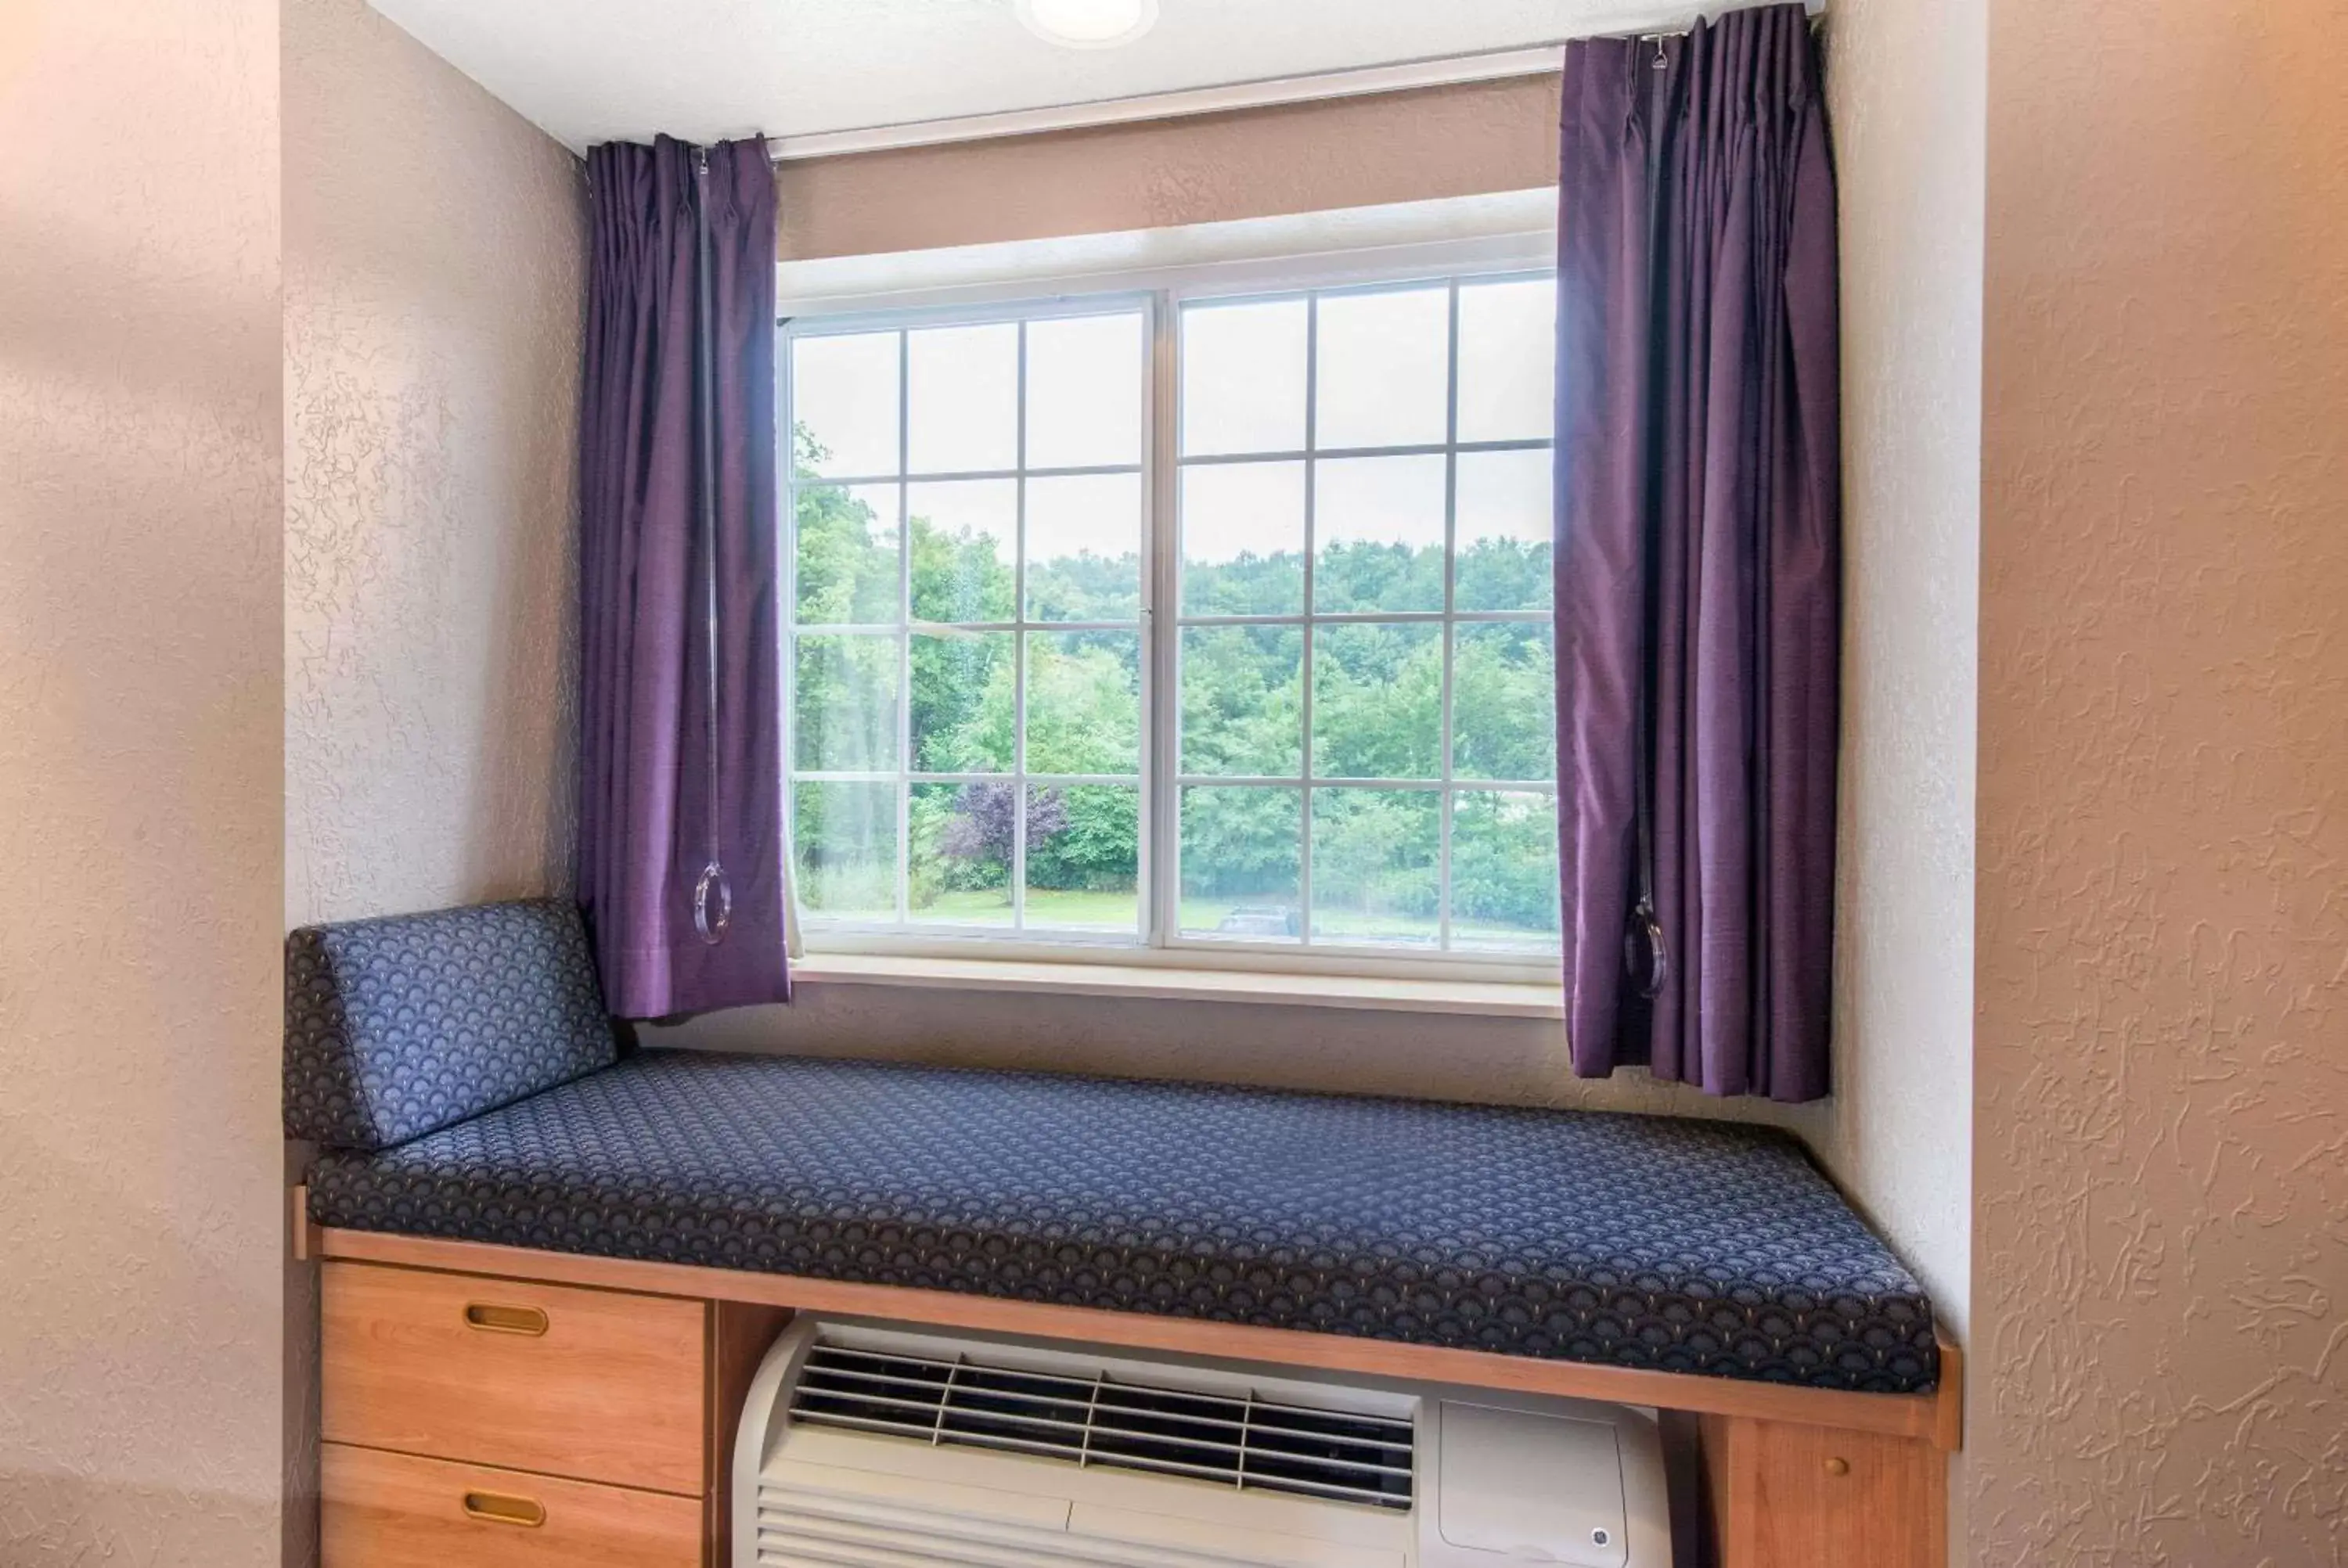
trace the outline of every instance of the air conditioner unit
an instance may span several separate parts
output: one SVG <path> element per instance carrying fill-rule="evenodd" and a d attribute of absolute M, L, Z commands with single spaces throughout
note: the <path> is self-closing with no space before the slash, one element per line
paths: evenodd
<path fill-rule="evenodd" d="M 1064 1345 L 799 1318 L 773 1348 L 751 1388 L 736 1444 L 734 1487 L 734 1568 L 1498 1568 L 1529 1563 L 1588 1568 L 1669 1568 L 1673 1559 L 1662 1455 L 1653 1412 L 1576 1400 L 1299 1373 L 1267 1378 L 1237 1364 L 1111 1354 Z"/>

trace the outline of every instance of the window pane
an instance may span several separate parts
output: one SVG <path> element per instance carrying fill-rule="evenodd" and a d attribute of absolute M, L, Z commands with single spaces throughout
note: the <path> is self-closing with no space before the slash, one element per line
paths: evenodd
<path fill-rule="evenodd" d="M 792 339 L 791 380 L 795 467 L 823 475 L 875 477 L 897 474 L 899 455 L 899 339 L 895 333 L 798 337 Z"/>
<path fill-rule="evenodd" d="M 1457 561 L 1455 575 L 1455 601 L 1458 610 L 1473 611 L 1548 609 L 1552 600 L 1552 452 L 1546 447 L 1505 452 L 1463 453 L 1457 457 L 1456 515 Z"/>
<path fill-rule="evenodd" d="M 1555 701 L 1551 626 L 1546 621 L 1472 624 L 1457 627 L 1453 685 L 1454 776 L 1464 780 L 1547 781 L 1555 775 Z"/>
<path fill-rule="evenodd" d="M 1551 437 L 1554 432 L 1555 283 L 1546 279 L 1461 286 L 1459 297 L 1458 439 L 1468 442 Z"/>
<path fill-rule="evenodd" d="M 795 893 L 801 907 L 813 914 L 891 918 L 896 915 L 896 785 L 889 784 L 800 783 L 794 789 L 793 842 L 797 871 Z"/>
<path fill-rule="evenodd" d="M 1305 444 L 1307 303 L 1302 300 L 1187 308 L 1181 323 L 1181 451 L 1188 456 L 1302 450 Z"/>
<path fill-rule="evenodd" d="M 1026 487 L 1027 588 L 1030 620 L 1133 620 L 1139 616 L 1141 480 L 1138 474 L 1030 478 Z"/>
<path fill-rule="evenodd" d="M 847 487 L 827 485 L 801 486 L 795 498 L 796 586 L 798 621 L 802 624 L 894 624 L 900 613 L 898 486 L 889 483 Z"/>
<path fill-rule="evenodd" d="M 1181 473 L 1182 611 L 1185 615 L 1295 614 L 1303 609 L 1304 465 L 1297 462 L 1209 465 L 1185 467 Z"/>
<path fill-rule="evenodd" d="M 1302 630 L 1293 626 L 1246 626 L 1190 629 L 1182 633 L 1181 770 L 1187 774 L 1292 777 L 1302 774 Z"/>
<path fill-rule="evenodd" d="M 1446 459 L 1441 455 L 1323 460 L 1316 465 L 1314 609 L 1323 613 L 1375 610 L 1441 610 L 1444 596 Z"/>
<path fill-rule="evenodd" d="M 1184 933 L 1255 941 L 1297 940 L 1303 932 L 1301 888 L 1302 791 L 1272 788 L 1191 787 L 1181 791 L 1181 892 L 1179 927 Z"/>
<path fill-rule="evenodd" d="M 1136 313 L 1031 322 L 1027 330 L 1027 449 L 1024 466 L 1032 468 L 1093 466 L 1139 463 L 1142 446 L 1142 315 Z"/>
<path fill-rule="evenodd" d="M 934 773 L 1008 772 L 1014 766 L 1013 740 L 1014 704 L 1012 632 L 955 632 L 937 635 L 916 633 L 910 639 L 910 723 L 914 771 Z"/>
<path fill-rule="evenodd" d="M 916 330 L 907 334 L 908 414 L 908 465 L 912 473 L 946 473 L 1014 469 L 1017 465 L 1017 377 L 1018 324 L 1006 323 Z"/>
<path fill-rule="evenodd" d="M 1313 692 L 1313 775 L 1319 778 L 1436 779 L 1440 777 L 1442 628 L 1437 623 L 1401 625 L 1350 624 L 1315 627 Z"/>
<path fill-rule="evenodd" d="M 1560 896 L 1555 800 L 1545 793 L 1465 792 L 1456 796 L 1452 829 L 1452 943 L 1455 948 L 1554 950 L 1559 945 Z"/>
<path fill-rule="evenodd" d="M 794 700 L 795 765 L 804 771 L 845 772 L 894 772 L 898 760 L 899 639 L 895 634 L 800 636 L 797 641 Z"/>
<path fill-rule="evenodd" d="M 911 921 L 1007 927 L 1013 923 L 1011 885 L 1015 784 L 1007 781 L 966 784 L 913 784 L 909 803 L 908 914 Z"/>
<path fill-rule="evenodd" d="M 1313 855 L 1312 932 L 1315 941 L 1432 946 L 1439 939 L 1439 794 L 1434 791 L 1322 789 L 1313 791 L 1312 834 Z"/>
<path fill-rule="evenodd" d="M 1138 932 L 1139 917 L 1138 883 L 1139 790 L 1127 785 L 1061 786 L 1029 784 L 1025 913 L 1026 926 Z"/>
<path fill-rule="evenodd" d="M 911 519 L 911 604 L 915 620 L 947 621 L 1010 621 L 1014 616 L 1018 498 L 1017 481 L 1005 478 L 911 485 L 907 490 L 907 508 Z"/>
<path fill-rule="evenodd" d="M 1328 295 L 1319 301 L 1317 401 L 1314 444 L 1321 450 L 1441 443 L 1447 438 L 1448 289 L 1438 287 L 1385 292 Z"/>
<path fill-rule="evenodd" d="M 1475 951 L 1553 954 L 1559 940 L 1552 630 L 1554 284 L 1544 278 L 1357 290 L 1183 307 L 1173 426 L 1178 505 L 1159 536 L 1176 555 L 1172 729 L 1160 782 L 1177 791 L 1171 863 L 1145 875 L 1141 823 L 1150 665 L 1140 616 L 1158 568 L 1144 539 L 1151 342 L 1146 311 L 790 339 L 792 627 L 874 630 L 791 631 L 794 852 L 809 915 L 984 932 L 1143 934 L 1145 880 L 1176 876 L 1176 930 L 1208 942 L 1439 948 Z M 1536 446 L 1446 455 L 1450 441 Z M 1451 624 L 1450 611 L 1527 619 Z M 1220 617 L 1265 618 L 1269 624 L 1197 625 Z"/>
<path fill-rule="evenodd" d="M 1139 767 L 1139 640 L 1137 632 L 1031 633 L 1027 635 L 1026 769 L 1031 774 L 1136 774 Z"/>

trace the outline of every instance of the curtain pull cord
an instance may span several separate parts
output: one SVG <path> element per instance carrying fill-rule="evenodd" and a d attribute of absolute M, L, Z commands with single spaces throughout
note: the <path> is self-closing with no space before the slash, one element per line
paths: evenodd
<path fill-rule="evenodd" d="M 1654 676 L 1659 633 L 1656 604 L 1660 523 L 1650 500 L 1641 539 L 1649 587 L 1642 609 L 1634 743 L 1634 812 L 1636 840 L 1636 895 L 1622 936 L 1624 972 L 1643 999 L 1653 1002 L 1666 989 L 1672 968 L 1669 940 L 1659 917 L 1655 887 L 1654 817 Z M 1661 254 L 1661 217 L 1654 193 L 1661 174 L 1665 118 L 1661 111 L 1672 84 L 1669 77 L 1652 77 L 1650 93 L 1654 109 L 1648 146 L 1649 258 Z M 1671 64 L 1663 35 L 1652 35 L 1654 71 L 1667 71 Z"/>
<path fill-rule="evenodd" d="M 716 498 L 716 343 L 714 338 L 712 260 L 708 200 L 708 160 L 706 149 L 695 148 L 696 299 L 700 415 L 699 510 L 704 569 L 705 653 L 707 705 L 706 808 L 707 858 L 694 890 L 693 914 L 695 931 L 705 946 L 722 944 L 731 925 L 732 901 L 730 884 L 722 862 L 719 823 L 719 736 L 717 534 Z"/>
<path fill-rule="evenodd" d="M 1634 810 L 1637 843 L 1637 896 L 1628 917 L 1624 936 L 1624 970 L 1644 999 L 1653 1000 L 1663 990 L 1671 972 L 1669 944 L 1657 910 L 1654 885 L 1653 815 L 1652 772 L 1652 698 L 1649 675 L 1642 671 L 1635 740 L 1637 761 L 1634 780 Z"/>

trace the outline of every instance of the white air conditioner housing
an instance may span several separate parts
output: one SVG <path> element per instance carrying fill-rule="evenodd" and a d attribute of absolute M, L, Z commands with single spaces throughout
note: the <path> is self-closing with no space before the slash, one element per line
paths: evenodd
<path fill-rule="evenodd" d="M 750 1389 L 738 1433 L 734 1467 L 734 1568 L 1671 1568 L 1672 1550 L 1662 1452 L 1653 1411 L 1576 1400 L 1295 1372 L 1272 1376 L 1241 1364 L 1126 1355 L 1051 1342 L 936 1334 L 859 1322 L 798 1318 L 772 1349 Z"/>

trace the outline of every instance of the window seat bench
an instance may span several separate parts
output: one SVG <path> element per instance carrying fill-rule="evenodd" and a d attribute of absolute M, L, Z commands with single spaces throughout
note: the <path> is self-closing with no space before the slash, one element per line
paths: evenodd
<path fill-rule="evenodd" d="M 660 1050 L 623 1056 L 595 1040 L 573 995 L 585 952 L 567 909 L 504 907 L 297 933 L 289 955 L 288 1130 L 332 1132 L 299 1200 L 297 1250 L 329 1261 L 689 1299 L 709 1306 L 705 1427 L 723 1430 L 726 1321 L 769 1331 L 780 1312 L 815 1311 L 1622 1401 L 1699 1415 L 1725 1568 L 1791 1562 L 1931 1564 L 1930 1522 L 1901 1520 L 1896 1553 L 1879 1544 L 1887 1484 L 1937 1517 L 1938 1454 L 1956 1445 L 1956 1363 L 1919 1285 L 1787 1135 L 1713 1122 L 798 1058 Z M 1821 1441 L 1836 1450 L 1774 1484 L 1782 1511 L 1866 1455 L 1878 1481 L 1849 1491 L 1845 1534 L 1735 1547 L 1772 1469 Z M 337 1365 L 366 1352 L 366 1334 L 337 1341 L 330 1272 L 325 1438 L 337 1444 Z M 518 1059 L 554 1081 L 518 1084 L 500 1075 Z M 486 1080 L 461 1063 L 500 1040 Z M 397 1091 L 427 1061 L 430 1092 Z M 458 966 L 418 989 L 417 964 Z M 542 1461 L 517 1469 L 612 1479 Z M 704 1453 L 709 1497 L 723 1470 Z"/>
<path fill-rule="evenodd" d="M 1912 1394 L 1932 1389 L 1939 1367 L 1930 1302 L 1790 1139 L 1761 1129 L 1626 1115 L 1540 1112 L 859 1062 L 655 1050 L 381 1153 L 325 1155 L 310 1173 L 311 1216 L 326 1226 L 1131 1312 L 1817 1388 Z"/>

